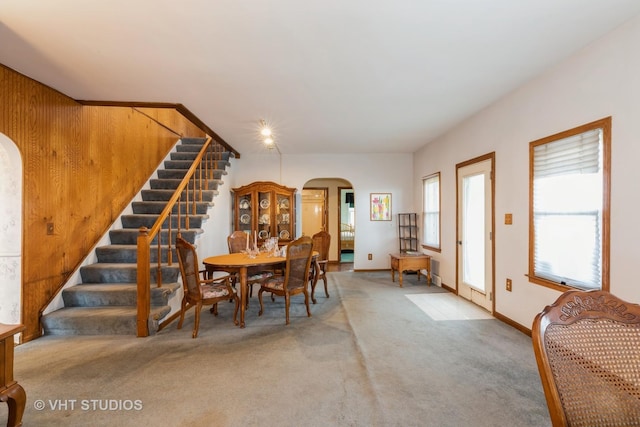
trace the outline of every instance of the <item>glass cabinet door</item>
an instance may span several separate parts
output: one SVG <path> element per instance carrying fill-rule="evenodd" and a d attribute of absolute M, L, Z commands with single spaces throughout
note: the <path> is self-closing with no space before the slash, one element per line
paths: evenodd
<path fill-rule="evenodd" d="M 287 241 L 292 239 L 293 233 L 292 227 L 291 208 L 292 201 L 289 195 L 276 194 L 277 203 L 275 207 L 276 211 L 276 218 L 277 228 L 276 230 L 278 239 Z"/>
<path fill-rule="evenodd" d="M 272 232 L 271 230 L 272 194 L 271 192 L 258 192 L 258 216 L 257 221 L 258 225 L 257 230 L 259 240 L 263 241 L 271 236 Z"/>
<path fill-rule="evenodd" d="M 247 193 L 239 196 L 238 203 L 238 229 L 246 232 L 250 233 L 253 228 L 252 201 L 251 193 Z"/>

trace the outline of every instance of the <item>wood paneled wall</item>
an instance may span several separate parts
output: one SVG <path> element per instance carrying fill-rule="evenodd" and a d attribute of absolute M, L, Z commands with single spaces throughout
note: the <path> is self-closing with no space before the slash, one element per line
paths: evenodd
<path fill-rule="evenodd" d="M 24 168 L 23 193 L 22 320 L 26 327 L 22 339 L 28 341 L 41 335 L 39 316 L 41 312 L 162 161 L 180 136 L 202 137 L 205 133 L 172 109 L 147 109 L 143 111 L 128 107 L 83 106 L 72 99 L 0 64 L 0 131 L 14 141 L 20 151 Z M 46 233 L 48 223 L 53 223 L 53 234 Z"/>

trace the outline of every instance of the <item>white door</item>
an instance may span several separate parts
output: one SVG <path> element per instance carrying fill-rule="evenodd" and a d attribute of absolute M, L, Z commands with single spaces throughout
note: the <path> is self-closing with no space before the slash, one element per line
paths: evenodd
<path fill-rule="evenodd" d="M 458 294 L 493 313 L 493 297 L 494 291 L 493 268 L 493 196 L 492 173 L 494 158 L 493 154 L 457 165 L 457 237 L 457 284 Z"/>
<path fill-rule="evenodd" d="M 327 194 L 328 190 L 325 188 L 303 188 L 302 193 L 302 213 L 301 217 L 302 221 L 302 234 L 310 237 L 322 230 L 327 231 L 326 221 L 327 223 Z"/>

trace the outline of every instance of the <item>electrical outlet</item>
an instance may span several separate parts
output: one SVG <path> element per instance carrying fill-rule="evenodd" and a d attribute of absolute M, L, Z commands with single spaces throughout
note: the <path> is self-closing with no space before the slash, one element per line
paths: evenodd
<path fill-rule="evenodd" d="M 512 291 L 512 280 L 508 278 L 506 280 L 506 290 L 510 292 Z"/>
<path fill-rule="evenodd" d="M 512 225 L 513 223 L 513 217 L 511 213 L 505 213 L 505 225 Z"/>
<path fill-rule="evenodd" d="M 372 255 L 370 252 L 368 255 L 368 260 L 372 260 Z"/>

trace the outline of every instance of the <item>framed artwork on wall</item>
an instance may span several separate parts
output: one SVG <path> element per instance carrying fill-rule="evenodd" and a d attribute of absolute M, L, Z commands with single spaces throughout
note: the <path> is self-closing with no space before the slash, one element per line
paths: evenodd
<path fill-rule="evenodd" d="M 391 221 L 391 193 L 370 193 L 370 221 Z"/>

